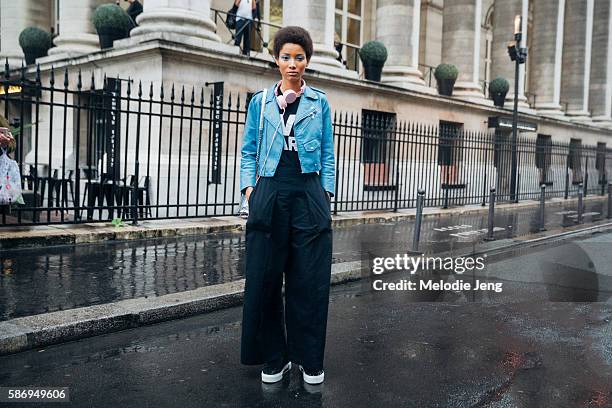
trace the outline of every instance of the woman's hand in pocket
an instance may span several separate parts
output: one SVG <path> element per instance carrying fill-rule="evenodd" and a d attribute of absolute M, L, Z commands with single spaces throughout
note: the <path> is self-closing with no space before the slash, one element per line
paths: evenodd
<path fill-rule="evenodd" d="M 245 193 L 247 200 L 248 201 L 252 192 L 254 188 L 254 187 L 251 186 L 246 188 Z"/>

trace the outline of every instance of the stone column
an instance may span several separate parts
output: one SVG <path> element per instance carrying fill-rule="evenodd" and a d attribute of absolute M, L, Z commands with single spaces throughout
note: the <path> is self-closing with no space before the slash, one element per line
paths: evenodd
<path fill-rule="evenodd" d="M 561 101 L 567 104 L 566 115 L 576 121 L 590 121 L 590 115 L 588 110 L 590 81 L 590 74 L 592 43 L 594 0 L 566 0 L 565 25 L 562 66 Z"/>
<path fill-rule="evenodd" d="M 593 38 L 590 78 L 589 101 L 589 106 L 593 121 L 606 126 L 612 126 L 612 0 L 601 0 L 594 3 Z"/>
<path fill-rule="evenodd" d="M 458 77 L 453 94 L 459 96 L 465 96 L 482 100 L 485 96 L 479 83 L 480 61 L 482 0 L 446 0 L 444 4 L 443 19 L 442 62 L 456 65 L 459 71 Z"/>
<path fill-rule="evenodd" d="M 1 44 L 0 55 L 1 59 L 0 70 L 4 69 L 5 58 L 8 58 L 9 64 L 11 68 L 20 67 L 24 59 L 23 53 L 19 43 L 19 36 L 22 30 L 28 27 L 35 26 L 44 30 L 50 32 L 52 25 L 51 15 L 52 16 L 51 2 L 45 2 L 38 0 L 0 0 L 0 32 Z"/>
<path fill-rule="evenodd" d="M 210 0 L 145 0 L 143 13 L 137 19 L 139 26 L 133 29 L 130 34 L 131 39 L 138 42 L 161 38 L 199 45 L 219 43 L 220 39 L 215 32 L 216 27 L 210 16 Z"/>
<path fill-rule="evenodd" d="M 99 50 L 99 40 L 91 20 L 93 13 L 97 6 L 109 2 L 104 0 L 61 0 L 59 12 L 59 36 L 55 38 L 54 43 L 56 47 L 49 50 L 49 55 L 61 57 L 70 57 L 90 53 Z"/>
<path fill-rule="evenodd" d="M 315 69 L 320 71 L 345 75 L 353 75 L 336 59 L 338 54 L 333 45 L 334 41 L 334 15 L 335 5 L 334 0 L 284 0 L 283 5 L 283 26 L 299 26 L 305 28 L 310 34 L 313 41 L 314 52 L 309 64 L 309 68 Z"/>
<path fill-rule="evenodd" d="M 377 9 L 376 39 L 384 44 L 388 51 L 388 58 L 383 69 L 382 81 L 400 86 L 411 87 L 415 85 L 425 85 L 418 67 L 420 22 L 420 0 L 378 0 Z"/>
<path fill-rule="evenodd" d="M 494 24 L 493 31 L 492 52 L 491 79 L 500 76 L 508 80 L 510 87 L 506 100 L 512 104 L 514 97 L 514 89 L 515 63 L 510 60 L 507 50 L 507 46 L 509 42 L 514 41 L 514 19 L 516 15 L 522 15 L 522 39 L 521 43 L 524 48 L 527 43 L 528 0 L 496 0 L 494 5 L 493 18 Z M 520 108 L 528 108 L 527 100 L 525 96 L 525 64 L 519 65 L 519 89 L 518 96 Z"/>
<path fill-rule="evenodd" d="M 563 46 L 565 0 L 535 0 L 533 8 L 534 20 L 531 43 L 531 47 L 529 51 L 530 65 L 530 90 L 535 96 L 535 108 L 539 114 L 558 116 L 564 114 L 560 103 L 561 91 L 562 58 Z"/>

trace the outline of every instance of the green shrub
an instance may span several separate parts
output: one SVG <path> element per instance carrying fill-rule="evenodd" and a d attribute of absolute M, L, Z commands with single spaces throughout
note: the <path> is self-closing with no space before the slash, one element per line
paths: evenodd
<path fill-rule="evenodd" d="M 27 27 L 20 33 L 19 38 L 19 43 L 22 49 L 28 49 L 47 50 L 53 47 L 53 43 L 51 34 L 39 28 L 35 27 Z"/>
<path fill-rule="evenodd" d="M 105 33 L 109 34 L 114 33 L 123 34 L 127 35 L 129 29 L 131 24 L 129 15 L 119 6 L 115 4 L 103 4 L 96 8 L 92 17 L 92 22 L 98 33 Z"/>
<path fill-rule="evenodd" d="M 490 82 L 489 86 L 489 90 L 491 94 L 506 94 L 509 90 L 509 83 L 505 78 L 501 77 L 496 78 Z"/>
<path fill-rule="evenodd" d="M 440 64 L 435 68 L 434 75 L 437 80 L 456 80 L 459 72 L 456 66 L 451 64 L 446 64 L 442 63 L 444 64 Z"/>
<path fill-rule="evenodd" d="M 364 64 L 373 64 L 380 65 L 384 64 L 387 59 L 388 54 L 386 48 L 382 42 L 376 41 L 368 41 L 360 48 L 359 53 L 360 58 Z"/>

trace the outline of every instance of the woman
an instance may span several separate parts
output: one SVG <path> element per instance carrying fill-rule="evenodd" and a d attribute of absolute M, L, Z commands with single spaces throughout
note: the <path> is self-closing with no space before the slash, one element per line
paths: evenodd
<path fill-rule="evenodd" d="M 249 105 L 243 140 L 240 180 L 241 190 L 246 193 L 250 210 L 246 225 L 246 278 L 242 327 L 241 360 L 244 365 L 265 364 L 261 373 L 262 381 L 269 383 L 280 381 L 293 362 L 299 365 L 304 381 L 310 384 L 320 384 L 324 379 L 323 365 L 331 268 L 332 236 L 330 202 L 335 186 L 335 165 L 330 107 L 324 92 L 306 85 L 302 78 L 313 52 L 312 38 L 304 28 L 290 26 L 279 29 L 274 38 L 274 56 L 282 78 L 265 92 L 261 91 L 254 95 Z M 262 120 L 263 130 L 259 137 L 259 129 L 262 100 L 264 108 Z M 285 282 L 285 303 L 282 297 L 283 271 Z"/>
<path fill-rule="evenodd" d="M 0 115 L 0 148 L 6 149 L 8 153 L 12 153 L 15 149 L 16 145 L 16 141 L 11 132 L 10 131 L 10 126 L 8 120 L 2 115 Z"/>
<path fill-rule="evenodd" d="M 248 56 L 250 53 L 251 38 L 250 40 L 251 25 L 252 27 L 251 21 L 253 20 L 256 9 L 256 4 L 255 0 L 235 0 L 234 5 L 237 9 L 236 16 L 236 24 L 235 45 L 240 47 L 240 42 L 243 41 L 242 54 Z"/>

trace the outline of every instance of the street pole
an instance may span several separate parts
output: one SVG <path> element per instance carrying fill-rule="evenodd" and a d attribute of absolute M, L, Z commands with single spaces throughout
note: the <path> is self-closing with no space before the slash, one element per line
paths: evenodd
<path fill-rule="evenodd" d="M 517 185 L 517 156 L 518 110 L 519 75 L 520 63 L 520 59 L 518 56 L 515 60 L 514 92 L 513 109 L 512 132 L 512 141 L 511 182 L 510 191 L 511 189 L 511 196 L 510 198 L 512 202 L 518 202 L 518 197 L 516 189 Z M 520 49 L 521 33 L 515 33 L 517 53 Z"/>
<path fill-rule="evenodd" d="M 527 54 L 527 50 L 521 48 L 522 32 L 522 16 L 516 15 L 514 22 L 514 35 L 515 43 L 508 46 L 508 50 L 511 60 L 515 62 L 514 91 L 512 127 L 512 152 L 511 169 L 510 200 L 513 202 L 518 202 L 517 179 L 518 168 L 517 161 L 518 115 L 519 74 L 520 68 L 520 64 L 525 63 Z"/>

